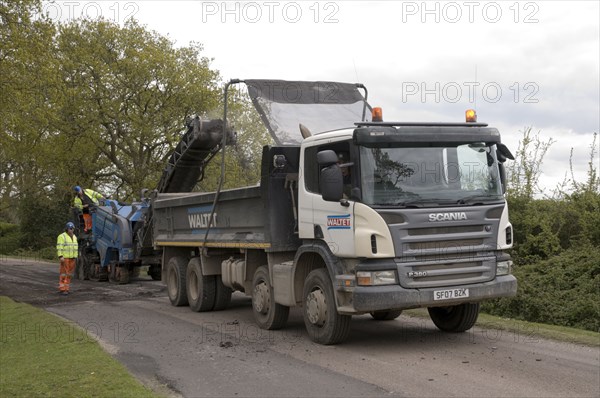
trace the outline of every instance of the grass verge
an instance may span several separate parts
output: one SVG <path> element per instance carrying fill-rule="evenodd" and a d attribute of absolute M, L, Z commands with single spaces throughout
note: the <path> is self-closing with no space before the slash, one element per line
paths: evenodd
<path fill-rule="evenodd" d="M 480 313 L 476 325 L 478 327 L 505 331 L 517 335 L 521 335 L 529 339 L 543 338 L 572 343 L 596 347 L 600 347 L 600 333 L 581 329 L 530 322 L 520 320 L 504 318 L 487 314 Z M 429 318 L 427 310 L 423 308 L 402 311 L 406 315 L 421 318 Z"/>
<path fill-rule="evenodd" d="M 58 396 L 63 397 L 160 397 L 129 374 L 125 367 L 106 353 L 92 337 L 88 336 L 83 329 L 58 317 L 26 304 L 17 303 L 6 297 L 1 296 L 0 301 L 0 397 Z"/>

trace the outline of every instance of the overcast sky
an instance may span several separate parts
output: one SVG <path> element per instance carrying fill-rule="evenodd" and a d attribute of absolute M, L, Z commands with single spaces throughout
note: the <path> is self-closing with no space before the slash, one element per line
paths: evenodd
<path fill-rule="evenodd" d="M 369 91 L 369 103 L 383 108 L 384 121 L 463 121 L 465 109 L 475 107 L 480 120 L 500 129 L 504 142 L 515 152 L 523 129 L 529 125 L 545 139 L 553 138 L 555 142 L 545 158 L 541 181 L 549 193 L 569 169 L 569 153 L 573 146 L 576 177 L 582 182 L 585 178 L 593 133 L 599 131 L 600 99 L 600 10 L 598 1 L 316 1 L 155 1 L 72 1 L 45 3 L 46 11 L 63 19 L 84 14 L 90 17 L 100 15 L 120 23 L 132 17 L 183 46 L 192 41 L 204 44 L 204 57 L 213 58 L 212 67 L 220 71 L 224 81 L 234 78 L 269 78 L 289 80 L 322 80 L 364 83 Z M 593 162 L 600 168 L 600 161 L 597 155 Z"/>

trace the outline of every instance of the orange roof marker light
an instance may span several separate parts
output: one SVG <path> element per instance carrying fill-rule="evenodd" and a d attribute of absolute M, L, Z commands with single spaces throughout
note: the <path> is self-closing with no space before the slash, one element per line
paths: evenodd
<path fill-rule="evenodd" d="M 372 122 L 381 122 L 383 121 L 382 114 L 382 108 L 380 107 L 374 107 L 372 110 Z"/>
<path fill-rule="evenodd" d="M 469 123 L 475 123 L 477 122 L 477 118 L 476 111 L 473 109 L 469 109 L 465 111 L 466 122 Z"/>

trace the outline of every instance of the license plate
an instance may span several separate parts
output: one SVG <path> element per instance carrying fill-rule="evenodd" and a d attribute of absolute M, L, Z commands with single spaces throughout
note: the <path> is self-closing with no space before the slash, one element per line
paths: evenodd
<path fill-rule="evenodd" d="M 469 297 L 469 288 L 458 288 L 456 289 L 452 289 L 440 290 L 434 291 L 434 300 L 445 300 L 461 298 L 465 298 Z"/>

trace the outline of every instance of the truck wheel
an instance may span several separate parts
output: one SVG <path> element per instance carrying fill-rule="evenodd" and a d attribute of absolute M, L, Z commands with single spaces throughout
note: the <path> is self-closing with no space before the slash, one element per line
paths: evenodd
<path fill-rule="evenodd" d="M 89 275 L 89 279 L 93 281 L 100 281 L 100 266 L 99 264 L 95 264 L 90 262 L 89 271 L 90 269 Z M 89 261 L 89 259 L 86 260 Z"/>
<path fill-rule="evenodd" d="M 346 339 L 349 333 L 351 317 L 350 315 L 341 315 L 337 312 L 332 284 L 327 270 L 323 268 L 319 268 L 309 273 L 305 281 L 303 293 L 304 300 L 303 307 L 304 322 L 309 335 L 312 340 L 317 343 L 327 345 L 336 344 L 341 342 Z"/>
<path fill-rule="evenodd" d="M 123 265 L 125 266 L 117 267 L 118 275 L 119 275 L 118 282 L 120 284 L 128 284 L 130 281 L 131 272 L 132 272 L 131 266 Z"/>
<path fill-rule="evenodd" d="M 188 304 L 188 300 L 186 290 L 186 281 L 185 281 L 187 261 L 182 257 L 172 257 L 169 261 L 167 267 L 167 279 L 166 277 L 167 292 L 172 305 L 175 306 L 183 306 Z"/>
<path fill-rule="evenodd" d="M 84 261 L 80 254 L 77 258 L 76 260 L 76 264 L 74 274 L 77 278 L 79 280 L 84 280 L 84 267 L 82 264 L 83 260 Z"/>
<path fill-rule="evenodd" d="M 108 266 L 102 267 L 100 264 L 96 264 L 96 273 L 98 280 L 99 281 L 104 282 L 109 280 L 109 277 Z"/>
<path fill-rule="evenodd" d="M 270 281 L 268 268 L 265 266 L 261 266 L 256 271 L 253 278 L 252 303 L 253 312 L 256 323 L 263 329 L 270 330 L 280 329 L 286 325 L 289 314 L 289 307 L 274 302 L 274 292 Z"/>
<path fill-rule="evenodd" d="M 229 304 L 231 300 L 232 293 L 232 289 L 231 289 L 223 284 L 221 276 L 217 275 L 215 278 L 216 289 L 215 302 L 213 310 L 218 311 L 226 309 Z"/>
<path fill-rule="evenodd" d="M 127 265 L 120 266 L 113 264 L 108 266 L 109 270 L 108 274 L 109 282 L 116 284 L 125 284 L 129 283 L 129 269 Z"/>
<path fill-rule="evenodd" d="M 466 303 L 461 305 L 442 307 L 435 307 L 427 308 L 432 321 L 441 330 L 447 332 L 463 332 L 473 327 L 477 320 L 479 312 L 480 304 L 478 303 Z"/>
<path fill-rule="evenodd" d="M 80 251 L 79 255 L 76 261 L 76 265 L 75 274 L 79 280 L 90 280 L 90 264 L 89 260 L 83 251 Z"/>
<path fill-rule="evenodd" d="M 191 309 L 196 312 L 200 312 L 211 311 L 214 307 L 215 303 L 216 291 L 215 278 L 213 275 L 209 276 L 203 276 L 201 267 L 200 260 L 198 257 L 192 258 L 188 264 L 186 277 L 187 283 L 187 298 Z"/>
<path fill-rule="evenodd" d="M 149 267 L 148 274 L 154 280 L 161 280 L 161 269 L 160 265 L 152 265 Z"/>
<path fill-rule="evenodd" d="M 370 312 L 370 313 L 374 320 L 380 321 L 384 321 L 393 320 L 397 318 L 401 315 L 402 311 L 403 310 L 390 310 L 386 311 L 378 311 Z"/>
<path fill-rule="evenodd" d="M 135 278 L 139 278 L 141 270 L 140 271 L 140 266 L 132 266 L 129 271 L 129 278 L 131 279 Z"/>

